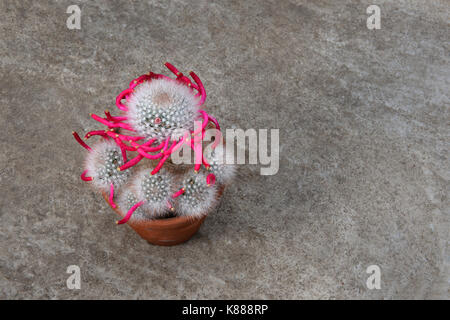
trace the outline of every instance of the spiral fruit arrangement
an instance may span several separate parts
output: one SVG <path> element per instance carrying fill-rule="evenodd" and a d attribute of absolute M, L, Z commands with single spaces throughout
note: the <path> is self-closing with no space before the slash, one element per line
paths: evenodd
<path fill-rule="evenodd" d="M 234 178 L 235 166 L 224 164 L 223 144 L 214 143 L 210 155 L 203 155 L 204 136 L 208 126 L 216 130 L 215 139 L 221 139 L 220 126 L 216 119 L 200 108 L 205 102 L 206 92 L 200 78 L 193 72 L 188 73 L 193 81 L 169 63 L 164 64 L 175 75 L 175 79 L 163 75 L 150 72 L 131 81 L 128 88 L 122 91 L 116 98 L 116 105 L 119 110 L 119 115 L 114 116 L 106 110 L 103 117 L 91 113 L 93 119 L 105 127 L 101 130 L 88 131 L 82 140 L 76 132 L 72 133 L 77 142 L 87 150 L 84 166 L 81 178 L 103 193 L 109 193 L 109 202 L 114 209 L 118 207 L 126 214 L 117 224 L 122 224 L 134 219 L 153 219 L 166 217 L 170 215 L 200 217 L 210 212 L 217 201 L 217 185 L 222 186 L 229 183 Z M 191 169 L 177 170 L 170 159 L 173 154 L 186 146 L 193 151 L 195 160 Z M 84 141 L 96 136 L 101 139 L 90 146 Z M 163 165 L 167 162 L 172 164 L 168 167 Z"/>

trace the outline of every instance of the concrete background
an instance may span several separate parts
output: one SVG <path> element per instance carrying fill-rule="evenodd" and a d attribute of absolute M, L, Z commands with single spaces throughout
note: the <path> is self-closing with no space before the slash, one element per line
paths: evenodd
<path fill-rule="evenodd" d="M 449 1 L 172 1 L 0 1 L 0 102 L 0 193 L 0 299 L 188 298 L 349 299 L 449 298 L 448 208 L 449 168 Z M 161 73 L 167 60 L 185 72 L 195 70 L 208 90 L 207 110 L 220 119 L 223 126 L 247 129 L 280 128 L 281 149 L 280 170 L 275 176 L 260 176 L 258 164 L 240 166 L 240 180 L 227 190 L 219 209 L 208 217 L 199 233 L 190 242 L 173 248 L 150 246 L 127 226 L 115 226 L 116 217 L 99 196 L 78 179 L 84 154 L 71 135 L 72 129 L 81 132 L 98 127 L 88 114 L 113 108 L 116 95 L 125 88 L 131 79 L 150 70 Z M 66 28 L 67 6 L 77 3 L 82 9 L 81 31 Z M 66 289 L 66 267 L 72 264 L 81 266 L 81 290 Z M 373 3 L 381 7 L 381 30 L 366 29 L 366 8 Z M 366 268 L 373 263 L 381 267 L 381 290 L 366 289 Z"/>

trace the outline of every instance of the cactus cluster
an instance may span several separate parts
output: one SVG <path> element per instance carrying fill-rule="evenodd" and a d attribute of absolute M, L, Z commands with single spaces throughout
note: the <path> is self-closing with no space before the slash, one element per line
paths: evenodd
<path fill-rule="evenodd" d="M 234 166 L 224 164 L 222 145 L 214 146 L 210 154 L 203 154 L 203 140 L 207 126 L 214 126 L 220 136 L 220 126 L 216 119 L 200 108 L 206 99 L 206 93 L 202 83 L 195 73 L 190 72 L 191 79 L 180 72 L 171 64 L 165 63 L 166 67 L 176 75 L 176 79 L 150 72 L 131 81 L 128 88 L 120 93 L 116 99 L 116 105 L 120 111 L 119 115 L 113 116 L 109 111 L 105 111 L 105 118 L 91 113 L 93 119 L 106 127 L 101 130 L 90 131 L 84 136 L 85 140 L 97 136 L 102 139 L 90 147 L 75 131 L 72 136 L 87 150 L 82 180 L 91 182 L 93 187 L 105 193 L 109 192 L 109 202 L 113 208 L 119 207 L 125 214 L 118 224 L 134 220 L 162 218 L 170 215 L 200 217 L 210 212 L 217 202 L 219 187 L 230 183 L 234 174 Z M 196 161 L 190 170 L 178 168 L 174 165 L 163 165 L 171 162 L 170 156 L 182 147 L 186 147 L 193 150 Z M 194 126 L 196 120 L 200 125 Z"/>

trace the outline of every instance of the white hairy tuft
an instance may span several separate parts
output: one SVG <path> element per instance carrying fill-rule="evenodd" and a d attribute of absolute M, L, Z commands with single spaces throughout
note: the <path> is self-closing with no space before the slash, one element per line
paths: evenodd
<path fill-rule="evenodd" d="M 196 218 L 202 217 L 207 214 L 213 209 L 217 202 L 217 190 L 215 186 L 207 186 L 206 179 L 206 174 L 202 172 L 196 173 L 189 171 L 183 178 L 182 186 L 185 188 L 185 192 L 176 198 L 176 207 L 177 215 L 184 216 L 190 216 Z"/>
<path fill-rule="evenodd" d="M 87 171 L 86 176 L 93 178 L 92 183 L 96 187 L 105 192 L 109 191 L 111 183 L 117 188 L 123 185 L 128 179 L 132 170 L 130 169 L 123 171 L 119 171 L 116 169 L 124 164 L 120 148 L 116 145 L 114 141 L 106 140 L 102 140 L 92 146 L 92 150 L 88 152 L 85 161 L 85 168 Z"/>
<path fill-rule="evenodd" d="M 232 182 L 236 174 L 236 166 L 233 164 L 226 164 L 226 158 L 225 149 L 223 145 L 219 145 L 210 152 L 209 154 L 205 153 L 204 155 L 207 161 L 210 165 L 210 172 L 214 174 L 216 178 L 216 182 L 219 184 L 227 185 Z"/>
<path fill-rule="evenodd" d="M 139 201 L 145 200 L 145 202 L 142 206 L 148 218 L 156 218 L 165 214 L 169 209 L 168 203 L 171 203 L 172 198 L 171 197 L 175 190 L 174 178 L 171 173 L 163 168 L 156 175 L 150 175 L 151 169 L 144 169 L 138 172 L 131 182 L 131 189 L 135 191 L 135 195 Z"/>
<path fill-rule="evenodd" d="M 160 140 L 164 140 L 169 137 L 173 139 L 177 139 L 184 135 L 186 131 L 194 129 L 194 122 L 198 116 L 197 114 L 199 98 L 195 96 L 191 89 L 182 84 L 166 79 L 156 79 L 151 81 L 147 81 L 141 84 L 136 87 L 127 104 L 128 109 L 127 114 L 130 124 L 136 129 L 138 134 L 150 138 L 157 138 Z"/>
<path fill-rule="evenodd" d="M 126 215 L 130 208 L 132 208 L 135 204 L 139 202 L 139 201 L 133 189 L 127 188 L 119 194 L 117 203 L 118 207 L 124 216 Z M 149 218 L 143 206 L 139 206 L 133 213 L 129 221 L 147 220 Z"/>

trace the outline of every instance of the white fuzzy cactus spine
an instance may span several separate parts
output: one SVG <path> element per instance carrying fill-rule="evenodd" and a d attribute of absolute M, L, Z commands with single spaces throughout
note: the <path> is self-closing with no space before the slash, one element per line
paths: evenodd
<path fill-rule="evenodd" d="M 211 150 L 210 154 L 204 154 L 210 166 L 209 171 L 216 176 L 215 177 L 217 183 L 223 185 L 227 185 L 231 183 L 235 176 L 236 172 L 236 168 L 234 164 L 227 164 L 226 161 L 225 149 L 222 144 Z"/>
<path fill-rule="evenodd" d="M 194 122 L 198 108 L 198 98 L 193 95 L 190 89 L 184 85 L 176 82 L 164 79 L 158 79 L 150 82 L 145 82 L 137 86 L 133 94 L 127 104 L 128 109 L 127 114 L 130 123 L 136 130 L 138 134 L 147 137 L 152 138 L 156 137 L 160 140 L 164 140 L 170 137 L 173 139 L 179 139 L 188 130 L 193 130 Z"/>
<path fill-rule="evenodd" d="M 159 217 L 163 215 L 168 211 L 173 209 L 171 196 L 174 191 L 174 177 L 170 172 L 164 169 L 160 170 L 157 175 L 151 175 L 149 169 L 145 169 L 138 172 L 131 182 L 131 187 L 135 192 L 136 196 L 139 201 L 144 201 L 143 208 L 146 212 L 148 217 L 151 218 Z"/>
<path fill-rule="evenodd" d="M 195 173 L 191 171 L 184 175 L 182 183 L 184 191 L 181 195 L 176 198 L 176 210 L 179 215 L 184 216 L 190 216 L 196 218 L 198 218 L 210 212 L 217 202 L 217 188 L 213 185 L 208 186 L 206 183 L 206 173 L 203 172 Z"/>
<path fill-rule="evenodd" d="M 93 150 L 89 151 L 85 159 L 85 165 L 86 175 L 92 177 L 92 182 L 94 186 L 103 191 L 106 192 L 110 189 L 111 183 L 116 187 L 119 187 L 126 183 L 132 171 L 118 171 L 117 168 L 123 165 L 123 161 L 120 148 L 112 141 L 108 140 L 103 140 L 91 146 Z"/>
<path fill-rule="evenodd" d="M 139 201 L 136 195 L 131 188 L 124 188 L 124 191 L 120 193 L 118 203 L 119 208 L 123 213 L 127 213 L 127 211 L 135 205 Z M 142 206 L 138 208 L 134 211 L 134 212 L 130 219 L 131 221 L 140 220 L 145 220 L 146 218 L 146 213 L 143 207 Z"/>

